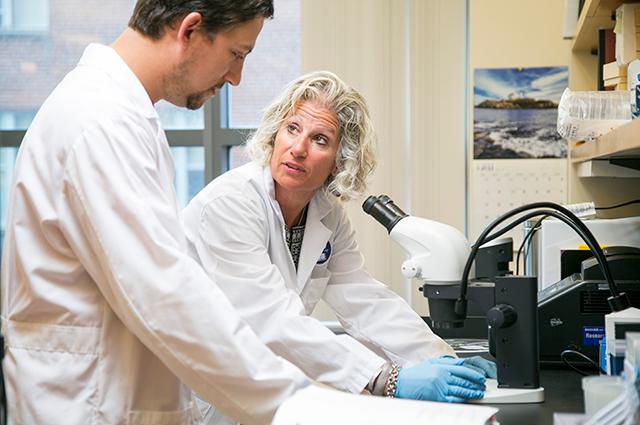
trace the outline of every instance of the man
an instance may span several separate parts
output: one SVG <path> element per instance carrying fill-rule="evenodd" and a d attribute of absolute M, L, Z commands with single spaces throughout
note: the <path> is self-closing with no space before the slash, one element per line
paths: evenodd
<path fill-rule="evenodd" d="M 44 103 L 27 132 L 16 163 L 2 264 L 2 328 L 7 344 L 5 363 L 10 421 L 15 424 L 195 424 L 201 420 L 190 388 L 244 424 L 268 423 L 280 403 L 309 382 L 302 372 L 270 351 L 242 321 L 217 286 L 188 255 L 172 181 L 174 172 L 169 148 L 153 104 L 161 99 L 196 110 L 225 83 L 239 84 L 244 58 L 252 49 L 265 19 L 273 15 L 272 0 L 139 0 L 127 28 L 111 46 L 88 45 L 76 69 L 69 73 Z"/>

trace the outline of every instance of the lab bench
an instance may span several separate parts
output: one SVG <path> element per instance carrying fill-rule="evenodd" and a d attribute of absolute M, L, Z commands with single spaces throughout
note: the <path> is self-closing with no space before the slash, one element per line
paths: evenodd
<path fill-rule="evenodd" d="M 554 412 L 571 413 L 584 413 L 583 392 L 581 386 L 581 375 L 569 369 L 559 368 L 548 369 L 544 368 L 540 372 L 541 385 L 545 390 L 545 399 L 544 403 L 520 404 L 497 404 L 493 406 L 499 409 L 497 419 L 501 425 L 552 425 Z"/>

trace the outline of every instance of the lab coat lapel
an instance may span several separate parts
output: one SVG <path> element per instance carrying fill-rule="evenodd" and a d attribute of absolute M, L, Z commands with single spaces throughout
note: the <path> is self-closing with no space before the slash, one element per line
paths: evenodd
<path fill-rule="evenodd" d="M 331 210 L 332 206 L 323 193 L 319 192 L 311 200 L 308 210 L 304 236 L 298 265 L 297 278 L 297 283 L 299 290 L 302 290 L 325 247 L 329 239 L 333 232 L 323 224 L 322 220 Z"/>
<path fill-rule="evenodd" d="M 273 227 L 269 230 L 275 234 L 271 235 L 273 239 L 271 243 L 275 244 L 276 248 L 270 249 L 270 254 L 274 263 L 280 270 L 284 278 L 286 286 L 295 291 L 298 287 L 297 278 L 297 273 L 286 244 L 286 237 L 284 233 L 284 219 L 279 205 L 275 199 L 275 185 L 269 167 L 267 166 L 262 168 L 262 183 L 266 191 L 268 203 L 270 204 L 274 218 Z"/>

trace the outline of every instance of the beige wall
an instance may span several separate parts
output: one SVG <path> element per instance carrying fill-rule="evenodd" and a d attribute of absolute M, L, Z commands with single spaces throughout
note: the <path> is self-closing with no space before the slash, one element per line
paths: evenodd
<path fill-rule="evenodd" d="M 367 99 L 379 137 L 380 163 L 369 192 L 373 194 L 388 193 L 406 212 L 448 223 L 465 232 L 466 194 L 466 118 L 471 119 L 470 108 L 465 115 L 466 65 L 466 1 L 460 0 L 302 0 L 302 70 L 328 69 L 335 72 L 360 91 Z M 567 65 L 569 56 L 568 45 L 561 33 L 563 2 L 559 0 L 470 0 L 469 4 L 470 44 L 468 78 L 476 67 L 497 67 Z M 417 291 L 418 282 L 407 285 L 399 271 L 405 253 L 391 242 L 384 229 L 361 211 L 360 202 L 354 202 L 348 207 L 371 273 L 405 297 L 410 294 L 414 308 L 424 314 L 427 304 Z M 317 317 L 329 318 L 326 308 L 321 308 Z"/>
<path fill-rule="evenodd" d="M 464 230 L 465 186 L 464 143 L 464 64 L 465 0 L 328 0 L 303 0 L 302 5 L 302 70 L 327 69 L 335 72 L 361 92 L 367 99 L 379 138 L 379 166 L 370 187 L 370 194 L 386 194 L 392 197 L 400 207 L 414 214 L 446 222 Z M 405 254 L 390 241 L 385 229 L 363 213 L 360 207 L 362 201 L 354 201 L 348 207 L 357 232 L 359 242 L 372 274 L 404 296 L 411 294 L 417 308 L 424 310 L 426 304 L 417 291 L 417 281 L 409 286 L 400 275 L 400 266 Z M 327 318 L 326 310 L 321 308 L 317 316 Z"/>
<path fill-rule="evenodd" d="M 470 52 L 470 68 L 508 67 L 561 66 L 569 66 L 570 41 L 562 39 L 562 28 L 564 13 L 564 0 L 519 0 L 515 1 L 495 0 L 470 0 L 469 10 Z"/>
<path fill-rule="evenodd" d="M 468 117 L 469 137 L 468 161 L 469 165 L 468 203 L 469 225 L 469 236 L 473 241 L 494 218 L 521 203 L 535 201 L 534 188 L 530 187 L 523 188 L 527 198 L 512 199 L 501 199 L 497 194 L 488 206 L 476 195 L 488 191 L 486 184 L 497 189 L 500 174 L 518 169 L 528 173 L 544 173 L 543 169 L 557 171 L 566 176 L 567 171 L 567 161 L 563 159 L 542 160 L 538 159 L 504 159 L 488 162 L 495 165 L 498 170 L 495 178 L 483 179 L 476 168 L 483 162 L 473 161 L 473 101 L 474 73 L 475 69 L 502 68 L 568 66 L 570 59 L 570 50 L 571 40 L 563 40 L 564 0 L 521 0 L 515 1 L 493 0 L 469 0 L 469 83 L 468 92 L 470 100 Z M 553 188 L 553 196 L 557 202 L 566 203 L 567 186 L 565 177 L 562 188 Z M 522 225 L 506 235 L 513 237 L 516 251 L 522 239 Z"/>

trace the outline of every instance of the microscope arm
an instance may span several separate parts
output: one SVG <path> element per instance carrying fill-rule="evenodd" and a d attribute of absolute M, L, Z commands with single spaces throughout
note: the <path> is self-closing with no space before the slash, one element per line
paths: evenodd
<path fill-rule="evenodd" d="M 390 232 L 390 237 L 396 242 L 409 254 L 409 258 L 402 264 L 402 274 L 408 278 L 417 278 L 434 285 L 449 285 L 459 283 L 465 263 L 470 251 L 468 242 L 462 233 L 452 226 L 423 218 L 407 216 L 397 222 Z"/>

